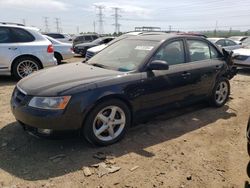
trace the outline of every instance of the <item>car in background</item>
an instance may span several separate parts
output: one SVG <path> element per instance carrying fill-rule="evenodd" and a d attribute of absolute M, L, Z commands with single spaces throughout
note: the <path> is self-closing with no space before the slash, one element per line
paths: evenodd
<path fill-rule="evenodd" d="M 83 56 L 85 56 L 87 49 L 100 45 L 106 44 L 113 40 L 116 37 L 100 37 L 93 41 L 88 43 L 83 43 L 75 45 L 73 48 L 74 53 L 79 54 Z"/>
<path fill-rule="evenodd" d="M 74 57 L 74 53 L 73 51 L 72 44 L 66 43 L 61 42 L 53 38 L 46 35 L 44 35 L 52 44 L 54 48 L 54 55 L 57 60 L 57 63 L 60 64 L 61 64 L 62 59 L 63 60 L 69 59 L 73 57 Z"/>
<path fill-rule="evenodd" d="M 83 34 L 79 36 L 76 36 L 73 41 L 73 47 L 78 44 L 84 43 L 91 42 L 97 39 L 98 38 L 100 37 L 96 34 Z"/>
<path fill-rule="evenodd" d="M 68 34 L 54 33 L 44 33 L 44 35 L 46 35 L 52 38 L 56 39 L 61 42 L 68 43 L 72 43 L 72 41 L 73 41 L 71 36 Z"/>
<path fill-rule="evenodd" d="M 117 42 L 117 41 L 121 41 L 119 40 L 125 39 L 129 37 L 134 36 L 141 35 L 145 33 L 152 34 L 156 33 L 157 34 L 164 34 L 164 32 L 129 32 L 127 33 L 115 38 L 115 39 L 110 42 L 106 44 L 104 44 L 90 48 L 88 49 L 86 53 L 85 58 L 86 61 L 98 53 L 102 50 L 109 45 L 110 45 Z"/>
<path fill-rule="evenodd" d="M 54 57 L 54 49 L 52 43 L 43 36 L 36 28 L 28 27 L 18 24 L 4 23 L 0 23 L 0 75 L 11 75 L 18 79 L 24 78 L 34 72 L 44 68 L 57 65 L 57 61 Z"/>
<path fill-rule="evenodd" d="M 249 37 L 246 36 L 234 36 L 227 38 L 230 39 L 234 41 L 238 44 L 242 44 L 243 41 Z"/>
<path fill-rule="evenodd" d="M 172 34 L 154 34 L 150 35 L 142 35 L 126 38 L 108 46 L 86 63 L 72 63 L 38 72 L 18 82 L 11 99 L 11 109 L 17 121 L 27 130 L 31 132 L 48 135 L 53 134 L 53 131 L 68 130 L 78 130 L 87 141 L 99 145 L 107 145 L 115 143 L 122 138 L 133 123 L 155 113 L 183 105 L 203 100 L 209 100 L 214 107 L 222 107 L 228 100 L 230 92 L 231 67 L 230 55 L 224 54 L 212 43 L 201 37 Z"/>
<path fill-rule="evenodd" d="M 242 46 L 234 41 L 226 38 L 206 38 L 210 41 L 220 47 L 226 49 L 224 50 L 229 50 L 229 51 L 241 48 Z"/>
<path fill-rule="evenodd" d="M 239 49 L 233 50 L 234 56 L 234 61 L 236 66 L 243 68 L 250 68 L 250 38 L 248 38 L 244 40 L 242 44 L 243 47 Z"/>
<path fill-rule="evenodd" d="M 250 115 L 249 118 L 247 126 L 247 142 L 248 140 L 247 144 L 247 149 L 249 157 L 250 155 Z"/>

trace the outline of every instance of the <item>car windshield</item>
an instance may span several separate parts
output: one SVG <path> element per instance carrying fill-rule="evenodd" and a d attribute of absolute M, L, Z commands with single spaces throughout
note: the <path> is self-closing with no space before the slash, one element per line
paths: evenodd
<path fill-rule="evenodd" d="M 243 41 L 242 45 L 245 47 L 250 48 L 250 37 L 249 37 Z"/>
<path fill-rule="evenodd" d="M 158 42 L 156 41 L 137 40 L 133 40 L 125 39 L 127 40 L 122 40 L 115 43 L 109 46 L 103 50 L 95 56 L 88 61 L 88 64 L 95 66 L 103 67 L 104 68 L 117 70 L 122 72 L 133 71 L 131 70 L 136 70 L 150 52 L 157 46 Z"/>
<path fill-rule="evenodd" d="M 97 44 L 98 44 L 103 40 L 105 39 L 102 38 L 97 38 L 96 40 L 92 41 L 92 43 Z"/>

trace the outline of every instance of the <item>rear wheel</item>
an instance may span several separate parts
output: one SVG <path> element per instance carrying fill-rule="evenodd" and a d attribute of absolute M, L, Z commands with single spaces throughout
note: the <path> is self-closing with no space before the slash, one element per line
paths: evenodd
<path fill-rule="evenodd" d="M 119 100 L 113 99 L 114 100 L 109 100 L 101 103 L 96 106 L 89 114 L 83 126 L 83 134 L 86 139 L 91 143 L 99 145 L 103 145 L 103 146 L 112 144 L 118 141 L 123 137 L 127 130 L 130 125 L 131 120 L 131 116 L 130 111 L 126 104 Z"/>
<path fill-rule="evenodd" d="M 24 57 L 17 59 L 14 63 L 12 72 L 15 78 L 19 80 L 20 79 L 21 79 L 42 68 L 39 62 L 33 58 L 29 57 Z"/>
<path fill-rule="evenodd" d="M 213 90 L 212 97 L 211 95 L 210 102 L 211 104 L 216 107 L 220 107 L 224 105 L 227 101 L 229 97 L 230 91 L 230 84 L 228 80 L 229 79 L 223 78 L 221 78 L 216 84 Z"/>
<path fill-rule="evenodd" d="M 58 65 L 62 63 L 62 57 L 59 53 L 55 52 L 54 55 L 57 61 L 57 63 Z"/>

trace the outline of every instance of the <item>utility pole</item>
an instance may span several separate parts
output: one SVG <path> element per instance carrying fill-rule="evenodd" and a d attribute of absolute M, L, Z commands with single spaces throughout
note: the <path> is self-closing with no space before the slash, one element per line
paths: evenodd
<path fill-rule="evenodd" d="M 95 5 L 95 6 L 98 10 L 98 15 L 97 13 L 99 25 L 99 34 L 103 34 L 104 33 L 103 22 L 104 22 L 103 18 L 104 14 L 103 16 L 103 10 L 105 7 L 101 5 Z"/>
<path fill-rule="evenodd" d="M 173 31 L 172 30 L 172 25 L 169 25 L 169 32 Z"/>
<path fill-rule="evenodd" d="M 114 16 L 113 14 L 112 17 L 113 15 L 115 19 L 115 23 L 113 24 L 115 27 L 115 33 L 117 33 L 117 35 L 120 31 L 120 26 L 121 26 L 118 22 L 119 17 L 121 17 L 121 15 L 119 15 L 119 12 L 120 8 L 116 7 L 113 8 L 115 12 Z"/>
<path fill-rule="evenodd" d="M 79 27 L 78 25 L 76 29 L 77 33 L 78 35 L 79 33 Z"/>
<path fill-rule="evenodd" d="M 60 29 L 59 25 L 60 19 L 59 18 L 55 18 L 56 28 L 57 33 L 60 33 Z"/>
<path fill-rule="evenodd" d="M 49 32 L 48 18 L 49 17 L 44 17 L 44 20 L 45 32 Z"/>
<path fill-rule="evenodd" d="M 24 19 L 22 19 L 23 25 L 26 25 L 26 20 Z"/>
<path fill-rule="evenodd" d="M 95 20 L 93 23 L 94 33 L 96 33 L 96 25 Z"/>
<path fill-rule="evenodd" d="M 217 32 L 218 22 L 216 19 L 216 23 L 214 32 L 214 36 L 217 36 Z"/>

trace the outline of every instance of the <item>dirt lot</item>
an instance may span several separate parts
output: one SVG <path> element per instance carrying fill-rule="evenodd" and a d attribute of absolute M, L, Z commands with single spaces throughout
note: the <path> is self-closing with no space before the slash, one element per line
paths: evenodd
<path fill-rule="evenodd" d="M 231 81 L 232 89 L 231 99 L 224 107 L 216 109 L 210 107 L 204 103 L 168 112 L 130 130 L 122 141 L 114 145 L 100 148 L 91 146 L 81 139 L 71 134 L 59 139 L 46 139 L 33 137 L 24 132 L 12 116 L 9 103 L 12 91 L 16 83 L 13 79 L 6 77 L 0 77 L 0 187 L 58 187 L 62 188 L 77 187 L 190 187 L 244 187 L 246 182 L 249 181 L 246 171 L 249 160 L 246 150 L 246 140 L 245 131 L 248 117 L 250 113 L 250 71 L 243 71 Z M 119 171 L 108 174 L 100 167 L 90 167 L 101 162 L 105 162 L 113 166 L 122 167 Z M 107 157 L 106 161 L 93 157 L 98 154 L 99 158 Z M 86 177 L 87 170 L 91 171 L 92 175 Z M 79 60 L 79 58 L 71 61 Z"/>

